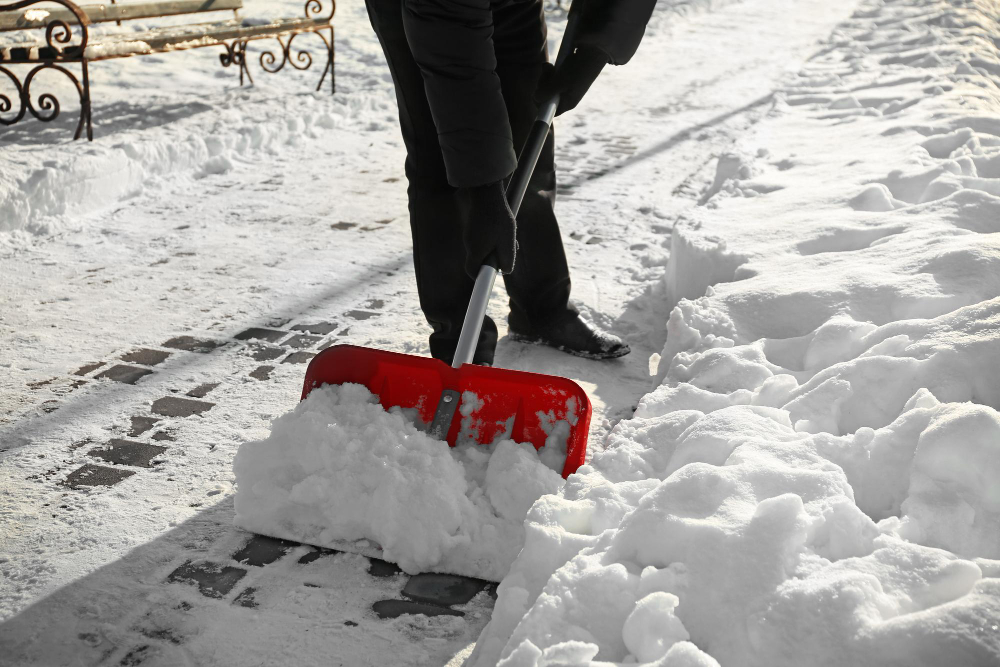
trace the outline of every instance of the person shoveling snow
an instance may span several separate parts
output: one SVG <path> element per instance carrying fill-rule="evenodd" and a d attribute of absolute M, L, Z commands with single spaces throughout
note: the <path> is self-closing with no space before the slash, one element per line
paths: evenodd
<path fill-rule="evenodd" d="M 422 309 L 435 330 L 430 339 L 431 360 L 345 345 L 328 348 L 309 364 L 300 408 L 275 422 L 270 439 L 244 445 L 237 457 L 236 524 L 253 531 L 322 546 L 344 547 L 346 542 L 374 539 L 384 556 L 411 572 L 434 570 L 501 580 L 524 541 L 521 525 L 534 499 L 560 489 L 563 480 L 547 463 L 569 476 L 583 461 L 591 409 L 587 395 L 575 383 L 562 378 L 473 366 L 492 366 L 498 330 L 485 312 L 496 276 L 504 273 L 511 300 L 511 331 L 515 340 L 545 344 L 589 358 L 615 358 L 630 352 L 622 340 L 586 325 L 568 304 L 570 279 L 553 210 L 554 171 L 551 126 L 554 116 L 574 107 L 608 62 L 626 63 L 637 47 L 655 3 L 644 0 L 614 5 L 600 0 L 574 4 L 555 66 L 548 67 L 544 18 L 539 1 L 437 7 L 408 1 L 369 1 L 369 15 L 385 51 L 396 88 L 405 143 L 417 281 Z M 475 435 L 466 432 L 473 413 L 486 406 Z M 426 425 L 426 435 L 402 417 L 406 411 Z M 523 204 L 529 219 L 518 231 L 515 219 Z M 515 140 L 525 146 L 518 161 L 513 152 Z M 549 449 L 562 438 L 561 457 Z M 522 257 L 514 271 L 519 244 Z"/>
<path fill-rule="evenodd" d="M 524 544 L 523 520 L 531 506 L 542 495 L 559 492 L 565 482 L 560 475 L 565 458 L 564 429 L 553 423 L 548 443 L 537 452 L 533 446 L 499 438 L 487 447 L 468 439 L 453 448 L 421 431 L 401 410 L 385 411 L 366 388 L 357 384 L 328 385 L 314 391 L 291 412 L 275 420 L 269 438 L 242 445 L 234 462 L 237 484 L 235 524 L 253 532 L 325 547 L 377 553 L 379 549 L 359 540 L 371 540 L 381 547 L 380 557 L 397 563 L 407 572 L 439 571 L 500 581 Z M 458 413 L 468 426 L 480 404 L 476 396 L 466 394 Z"/>
<path fill-rule="evenodd" d="M 637 49 L 656 0 L 575 0 L 573 7 L 579 14 L 579 32 L 562 66 L 553 70 L 547 62 L 546 24 L 541 0 L 494 0 L 423 2 L 412 0 L 366 0 L 368 13 L 383 50 L 396 91 L 402 135 L 408 155 L 405 162 L 416 279 L 421 308 L 433 329 L 429 342 L 431 356 L 450 364 L 454 357 L 478 269 L 494 256 L 510 297 L 510 331 L 512 340 L 551 346 L 587 358 L 606 359 L 627 355 L 630 349 L 621 339 L 584 321 L 569 302 L 571 278 L 554 210 L 556 180 L 553 135 L 548 131 L 519 213 L 516 206 L 508 205 L 518 158 L 515 153 L 537 129 L 536 115 L 553 96 L 559 96 L 557 115 L 575 107 L 607 64 L 625 64 Z M 484 315 L 473 363 L 492 364 L 498 333 L 495 323 Z"/>

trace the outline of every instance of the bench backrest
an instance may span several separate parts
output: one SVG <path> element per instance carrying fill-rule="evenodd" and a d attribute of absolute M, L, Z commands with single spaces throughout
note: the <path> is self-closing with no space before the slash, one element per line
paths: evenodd
<path fill-rule="evenodd" d="M 143 19 L 221 11 L 236 11 L 242 8 L 243 0 L 150 0 L 119 4 L 105 3 L 93 5 L 82 5 L 78 6 L 90 23 L 119 22 L 126 20 Z M 8 31 L 26 29 L 42 29 L 53 20 L 61 20 L 70 25 L 78 24 L 76 16 L 68 9 L 58 8 L 39 0 L 40 7 L 27 8 L 22 11 L 3 11 L 3 5 L 0 1 L 0 31 Z"/>

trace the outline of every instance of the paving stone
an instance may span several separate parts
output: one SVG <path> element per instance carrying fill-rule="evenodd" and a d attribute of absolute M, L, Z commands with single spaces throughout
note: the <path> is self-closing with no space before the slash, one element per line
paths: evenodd
<path fill-rule="evenodd" d="M 297 364 L 306 363 L 317 355 L 311 352 L 302 351 L 298 351 L 292 353 L 280 362 L 287 364 Z"/>
<path fill-rule="evenodd" d="M 245 589 L 234 599 L 233 604 L 248 608 L 255 608 L 259 606 L 255 599 L 256 588 L 249 587 Z"/>
<path fill-rule="evenodd" d="M 350 329 L 350 327 L 346 327 L 346 328 L 336 334 L 339 337 L 345 337 L 349 335 Z"/>
<path fill-rule="evenodd" d="M 422 573 L 413 576 L 408 580 L 402 592 L 403 596 L 412 600 L 446 606 L 460 605 L 468 602 L 480 592 L 486 589 L 488 581 L 455 575 L 428 573 Z"/>
<path fill-rule="evenodd" d="M 157 441 L 176 441 L 176 439 L 173 435 L 166 431 L 160 431 L 151 435 L 151 439 Z"/>
<path fill-rule="evenodd" d="M 82 440 L 72 443 L 69 447 L 70 451 L 74 451 L 86 445 L 94 443 L 92 438 L 86 438 Z"/>
<path fill-rule="evenodd" d="M 138 628 L 139 632 L 148 638 L 168 642 L 172 644 L 179 645 L 183 642 L 183 638 L 168 629 L 160 629 Z"/>
<path fill-rule="evenodd" d="M 352 310 L 345 313 L 346 316 L 356 320 L 366 320 L 379 315 L 379 313 L 359 310 Z"/>
<path fill-rule="evenodd" d="M 162 351 L 143 348 L 131 352 L 121 356 L 120 359 L 128 363 L 132 363 L 149 366 L 154 366 L 159 364 L 166 360 L 172 353 Z"/>
<path fill-rule="evenodd" d="M 149 369 L 118 364 L 96 376 L 96 379 L 107 378 L 117 382 L 128 384 L 134 384 L 143 377 L 152 373 Z"/>
<path fill-rule="evenodd" d="M 297 331 L 320 335 L 325 335 L 333 332 L 338 326 L 336 323 L 324 322 L 313 324 L 299 324 L 290 328 L 294 331 Z"/>
<path fill-rule="evenodd" d="M 219 599 L 228 594 L 247 573 L 244 569 L 207 562 L 194 563 L 189 560 L 172 572 L 167 579 L 168 583 L 196 583 L 201 594 L 205 596 Z"/>
<path fill-rule="evenodd" d="M 209 339 L 201 339 L 186 335 L 176 337 L 169 340 L 162 344 L 162 347 L 200 353 L 208 353 L 219 347 L 225 345 L 225 341 L 221 341 Z"/>
<path fill-rule="evenodd" d="M 202 398 L 219 386 L 222 383 L 205 383 L 186 393 L 187 396 L 195 398 Z"/>
<path fill-rule="evenodd" d="M 211 409 L 216 404 L 208 402 L 171 396 L 156 399 L 152 405 L 151 409 L 153 413 L 170 417 L 185 417 L 205 412 Z"/>
<path fill-rule="evenodd" d="M 266 380 L 270 379 L 270 373 L 274 370 L 274 366 L 264 365 L 260 366 L 249 374 L 252 378 L 259 380 Z"/>
<path fill-rule="evenodd" d="M 312 547 L 313 550 L 299 558 L 297 562 L 299 564 L 308 564 L 313 562 L 322 557 L 335 555 L 342 552 L 336 550 L 316 547 Z"/>
<path fill-rule="evenodd" d="M 233 555 L 233 560 L 243 564 L 260 567 L 278 560 L 299 544 L 262 535 L 254 535 L 240 550 Z"/>
<path fill-rule="evenodd" d="M 92 464 L 87 464 L 69 474 L 64 484 L 72 488 L 103 486 L 109 487 L 135 474 L 135 471 Z"/>
<path fill-rule="evenodd" d="M 268 361 L 277 359 L 287 352 L 284 348 L 276 346 L 251 343 L 245 348 L 250 352 L 250 356 L 255 360 L 260 361 Z"/>
<path fill-rule="evenodd" d="M 94 363 L 86 364 L 75 371 L 73 375 L 81 376 L 86 375 L 99 368 L 105 365 L 105 362 L 96 362 Z"/>
<path fill-rule="evenodd" d="M 152 653 L 152 647 L 147 644 L 135 648 L 129 651 L 118 664 L 122 667 L 137 667 L 143 663 Z"/>
<path fill-rule="evenodd" d="M 282 342 L 283 346 L 291 347 L 299 349 L 312 347 L 322 340 L 322 336 L 317 336 L 301 334 L 292 337 Z"/>
<path fill-rule="evenodd" d="M 276 342 L 285 337 L 288 333 L 287 331 L 272 329 L 258 328 L 249 328 L 233 337 L 237 340 L 264 340 L 270 342 Z"/>
<path fill-rule="evenodd" d="M 402 573 L 402 570 L 394 563 L 375 558 L 369 558 L 370 563 L 368 571 L 369 575 L 382 578 L 395 576 Z"/>
<path fill-rule="evenodd" d="M 390 619 L 409 614 L 422 614 L 428 616 L 440 616 L 445 615 L 462 617 L 465 613 L 444 607 L 407 600 L 382 600 L 373 604 L 372 609 L 380 619 Z"/>
<path fill-rule="evenodd" d="M 99 447 L 89 451 L 88 455 L 96 457 L 113 464 L 149 468 L 153 467 L 152 459 L 165 451 L 167 447 L 119 439 L 113 439 L 104 447 Z"/>
<path fill-rule="evenodd" d="M 131 420 L 131 428 L 127 435 L 130 437 L 136 437 L 151 429 L 160 419 L 156 417 L 140 416 L 134 416 L 130 418 Z"/>
<path fill-rule="evenodd" d="M 384 301 L 381 299 L 374 298 L 370 299 L 363 304 L 363 308 L 371 309 L 376 310 L 380 309 L 384 307 Z"/>
<path fill-rule="evenodd" d="M 54 400 L 49 400 L 44 402 L 40 405 L 40 409 L 46 414 L 51 413 L 58 409 L 61 405 L 58 401 Z"/>

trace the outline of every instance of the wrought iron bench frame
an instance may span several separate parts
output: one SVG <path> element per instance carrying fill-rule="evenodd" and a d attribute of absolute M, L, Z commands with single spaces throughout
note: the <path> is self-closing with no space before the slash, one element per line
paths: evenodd
<path fill-rule="evenodd" d="M 42 122 L 51 122 L 61 114 L 61 104 L 54 94 L 43 91 L 34 103 L 31 94 L 32 83 L 40 72 L 52 70 L 62 73 L 75 85 L 80 101 L 80 117 L 73 140 L 80 139 L 85 127 L 88 140 L 93 141 L 89 63 L 114 58 L 166 53 L 216 45 L 226 50 L 219 57 L 223 67 L 238 66 L 240 74 L 240 85 L 253 80 L 247 65 L 246 49 L 250 41 L 274 38 L 280 43 L 280 52 L 264 51 L 259 58 L 261 68 L 268 73 L 276 73 L 289 64 L 297 70 L 308 70 L 313 64 L 312 54 L 304 50 L 292 51 L 292 42 L 301 34 L 316 34 L 322 41 L 328 58 L 316 91 L 320 91 L 329 72 L 331 92 L 335 91 L 334 68 L 334 26 L 335 0 L 330 0 L 330 14 L 324 14 L 323 0 L 306 0 L 305 19 L 284 19 L 261 25 L 231 23 L 233 29 L 222 31 L 222 36 L 164 46 L 158 50 L 101 53 L 88 56 L 88 47 L 102 45 L 101 38 L 91 39 L 90 28 L 92 24 L 85 9 L 97 9 L 98 5 L 80 7 L 71 0 L 19 0 L 12 3 L 0 3 L 0 17 L 5 12 L 17 12 L 38 4 L 61 5 L 66 11 L 57 11 L 51 20 L 35 19 L 4 31 L 44 29 L 45 41 L 13 45 L 6 49 L 8 57 L 0 59 L 0 72 L 13 83 L 17 94 L 13 99 L 0 91 L 0 126 L 12 126 L 29 115 Z M 207 10 L 150 15 L 101 18 L 100 23 L 138 18 L 156 18 L 166 16 L 195 16 Z M 9 65 L 27 65 L 33 67 L 20 79 Z M 206 11 L 238 11 L 243 3 L 237 2 L 235 7 L 212 8 Z M 186 25 L 191 28 L 219 28 L 223 23 Z M 129 4 L 118 5 L 112 0 L 111 9 L 127 10 Z M 80 65 L 79 77 L 65 65 Z M 16 115 L 5 118 L 15 107 L 15 103 L 19 105 Z M 53 14 L 39 11 L 39 17 Z M 161 29 L 165 35 L 170 29 Z"/>

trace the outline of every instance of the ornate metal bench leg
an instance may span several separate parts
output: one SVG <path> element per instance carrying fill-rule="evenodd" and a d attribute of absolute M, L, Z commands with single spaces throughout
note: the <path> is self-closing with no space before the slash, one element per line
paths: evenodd
<path fill-rule="evenodd" d="M 331 80 L 331 93 L 335 93 L 334 62 L 335 57 L 334 36 L 334 29 L 332 25 L 330 27 L 330 37 L 328 42 L 323 38 L 327 48 L 328 55 L 328 59 L 317 88 L 317 92 L 321 90 L 327 74 L 329 72 Z M 318 33 L 322 37 L 322 33 Z"/>
<path fill-rule="evenodd" d="M 88 61 L 84 60 L 81 62 L 82 76 L 82 87 L 80 93 L 81 110 L 79 123 L 73 140 L 78 140 L 82 133 L 84 126 L 86 126 L 88 140 L 93 142 L 92 115 L 92 111 L 90 94 Z"/>
<path fill-rule="evenodd" d="M 223 45 L 226 49 L 226 53 L 220 54 L 220 61 L 223 67 L 228 67 L 235 64 L 239 69 L 240 79 L 240 85 L 243 86 L 245 78 L 253 85 L 253 80 L 246 63 L 246 49 L 248 41 L 236 39 L 230 43 L 224 43 Z"/>
<path fill-rule="evenodd" d="M 248 68 L 246 56 L 246 49 L 249 41 L 244 40 L 240 42 L 239 49 L 239 64 L 241 69 L 240 74 L 240 79 L 241 87 L 243 84 L 244 74 L 251 85 L 255 84 Z"/>

